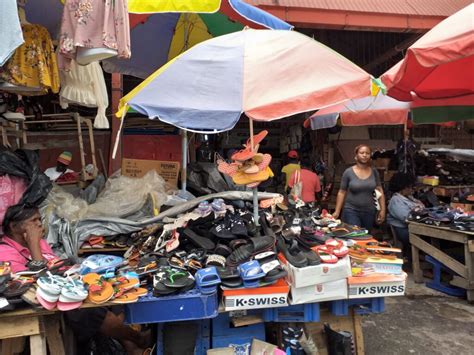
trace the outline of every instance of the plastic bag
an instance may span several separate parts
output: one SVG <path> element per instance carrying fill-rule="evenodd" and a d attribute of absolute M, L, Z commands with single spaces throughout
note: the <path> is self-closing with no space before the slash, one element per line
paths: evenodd
<path fill-rule="evenodd" d="M 9 207 L 14 205 L 18 203 L 22 197 L 26 189 L 26 184 L 24 179 L 13 176 L 5 175 L 0 177 L 0 234 L 3 233 L 1 225 L 6 211 Z"/>
<path fill-rule="evenodd" d="M 121 257 L 110 255 L 95 254 L 88 257 L 82 262 L 80 269 L 80 274 L 84 275 L 88 273 L 102 273 L 112 271 L 123 263 L 124 259 Z"/>
<path fill-rule="evenodd" d="M 142 178 L 133 178 L 117 175 L 112 176 L 107 182 L 105 188 L 99 195 L 95 203 L 90 205 L 86 217 L 106 216 L 123 218 L 133 214 L 140 210 L 146 204 L 147 199 L 151 197 L 155 209 L 158 210 L 167 201 L 167 193 L 164 180 L 156 171 L 152 170 L 145 174 Z"/>
<path fill-rule="evenodd" d="M 55 186 L 50 193 L 46 201 L 47 205 L 51 208 L 58 217 L 65 219 L 71 222 L 76 221 L 81 219 L 85 216 L 87 212 L 89 207 L 86 201 L 67 192 L 62 188 L 58 186 Z"/>
<path fill-rule="evenodd" d="M 0 175 L 8 174 L 12 176 L 23 178 L 27 183 L 27 187 L 21 199 L 18 203 L 33 206 L 39 206 L 41 202 L 45 200 L 48 194 L 52 188 L 52 184 L 50 180 L 44 173 L 40 171 L 38 162 L 39 156 L 36 151 L 19 149 L 14 152 L 9 150 L 0 151 Z"/>

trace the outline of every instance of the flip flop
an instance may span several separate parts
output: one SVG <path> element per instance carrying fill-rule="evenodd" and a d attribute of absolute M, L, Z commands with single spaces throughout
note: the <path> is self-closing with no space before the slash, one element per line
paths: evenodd
<path fill-rule="evenodd" d="M 162 283 L 167 287 L 181 289 L 195 284 L 195 280 L 193 276 L 188 272 L 183 270 L 175 270 L 171 269 L 167 274 L 165 279 Z"/>
<path fill-rule="evenodd" d="M 62 289 L 66 282 L 67 281 L 63 278 L 59 276 L 55 275 L 52 274 L 48 271 L 47 275 L 39 277 L 36 283 L 37 283 L 38 287 L 42 289 L 50 294 L 54 295 L 58 295 L 60 294 Z"/>
<path fill-rule="evenodd" d="M 102 281 L 101 288 L 100 290 L 96 291 L 91 291 L 89 287 L 89 295 L 87 299 L 91 302 L 95 304 L 102 304 L 110 300 L 114 295 L 114 289 L 110 283 L 106 281 Z"/>
<path fill-rule="evenodd" d="M 80 308 L 81 307 L 83 303 L 82 301 L 78 302 L 64 302 L 58 301 L 56 306 L 59 311 L 69 311 Z"/>
<path fill-rule="evenodd" d="M 60 295 L 58 295 L 52 294 L 38 287 L 36 291 L 36 296 L 39 296 L 44 300 L 51 303 L 56 303 L 58 300 Z"/>
<path fill-rule="evenodd" d="M 195 245 L 206 250 L 213 250 L 215 247 L 215 243 L 209 239 L 198 235 L 192 230 L 188 228 L 184 229 L 183 233 L 188 240 L 190 241 Z"/>
<path fill-rule="evenodd" d="M 278 260 L 274 260 L 270 262 L 265 264 L 262 264 L 262 269 L 265 273 L 265 275 L 262 280 L 262 282 L 267 283 L 276 281 L 281 278 L 285 277 L 287 275 L 287 271 L 283 269 L 281 265 Z"/>
<path fill-rule="evenodd" d="M 324 251 L 324 249 L 320 247 L 317 247 L 316 246 L 315 251 L 319 256 L 323 263 L 328 263 L 333 264 L 338 262 L 339 258 L 333 254 L 327 251 Z"/>
<path fill-rule="evenodd" d="M 47 310 L 49 310 L 50 311 L 55 309 L 57 304 L 57 302 L 50 302 L 45 300 L 40 294 L 36 293 L 36 298 L 39 304 L 40 305 Z"/>
<path fill-rule="evenodd" d="M 69 278 L 63 288 L 59 297 L 59 302 L 68 303 L 81 302 L 85 300 L 88 296 L 88 292 L 85 288 L 84 283 L 80 280 L 76 280 Z"/>
<path fill-rule="evenodd" d="M 124 304 L 133 303 L 137 301 L 139 297 L 138 295 L 130 293 L 126 293 L 118 297 L 113 299 L 111 302 L 113 303 L 120 304 Z"/>
<path fill-rule="evenodd" d="M 7 287 L 3 292 L 3 297 L 8 298 L 6 299 L 19 297 L 22 295 L 26 292 L 27 292 L 34 282 L 34 278 L 24 277 L 18 277 L 9 281 Z"/>
<path fill-rule="evenodd" d="M 135 295 L 139 297 L 142 297 L 147 295 L 148 293 L 148 289 L 140 287 L 136 287 L 138 288 L 134 288 L 126 292 L 126 293 L 131 295 Z"/>

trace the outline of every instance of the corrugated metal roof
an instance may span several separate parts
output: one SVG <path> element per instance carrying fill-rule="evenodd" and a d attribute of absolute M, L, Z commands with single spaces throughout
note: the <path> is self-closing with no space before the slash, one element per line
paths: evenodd
<path fill-rule="evenodd" d="M 434 16 L 447 17 L 470 4 L 473 0 L 398 0 L 396 1 L 390 0 L 300 0 L 243 0 L 255 6 L 262 6 L 285 7 L 332 10 L 355 12 L 414 15 L 417 16 Z"/>

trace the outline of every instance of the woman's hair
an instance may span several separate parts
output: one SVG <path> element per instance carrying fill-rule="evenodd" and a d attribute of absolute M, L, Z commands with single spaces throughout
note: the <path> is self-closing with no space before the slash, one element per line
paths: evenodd
<path fill-rule="evenodd" d="M 389 189 L 393 192 L 399 192 L 406 188 L 413 186 L 415 183 L 415 179 L 412 175 L 404 173 L 398 172 L 394 174 L 390 181 L 389 185 Z"/>
<path fill-rule="evenodd" d="M 19 225 L 30 218 L 39 211 L 37 207 L 31 207 L 23 205 L 13 205 L 8 208 L 5 214 L 2 225 L 4 235 L 11 235 L 12 230 L 11 228 Z"/>
<path fill-rule="evenodd" d="M 361 144 L 361 145 L 356 146 L 354 150 L 354 152 L 357 156 L 357 154 L 361 148 L 365 147 L 368 148 L 369 152 L 372 153 L 372 151 L 371 147 L 365 144 Z"/>

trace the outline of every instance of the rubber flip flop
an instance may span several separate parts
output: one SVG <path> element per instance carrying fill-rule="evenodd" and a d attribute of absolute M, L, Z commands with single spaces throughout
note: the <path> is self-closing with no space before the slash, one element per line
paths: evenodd
<path fill-rule="evenodd" d="M 126 293 L 131 295 L 135 295 L 139 297 L 142 297 L 147 295 L 148 294 L 148 290 L 146 288 L 138 287 L 136 288 L 134 288 L 126 292 Z"/>
<path fill-rule="evenodd" d="M 166 287 L 175 288 L 183 288 L 195 284 L 195 280 L 193 276 L 188 272 L 183 270 L 170 270 L 172 271 L 168 271 L 165 279 L 163 283 Z"/>
<path fill-rule="evenodd" d="M 38 302 L 41 306 L 47 310 L 53 310 L 56 308 L 57 302 L 50 302 L 45 300 L 40 294 L 36 293 L 36 298 Z"/>
<path fill-rule="evenodd" d="M 34 281 L 32 278 L 24 277 L 20 277 L 9 281 L 7 287 L 4 291 L 2 296 L 8 299 L 12 298 L 19 297 L 29 290 L 28 289 L 32 286 L 32 285 Z"/>
<path fill-rule="evenodd" d="M 206 250 L 213 250 L 215 247 L 215 243 L 209 239 L 198 235 L 192 230 L 188 228 L 185 228 L 183 232 L 187 239 L 197 246 Z"/>
<path fill-rule="evenodd" d="M 101 281 L 100 288 L 99 290 L 95 291 L 94 291 L 89 288 L 89 294 L 87 299 L 92 303 L 97 304 L 102 304 L 108 301 L 112 298 L 114 294 L 114 290 L 112 285 L 108 282 L 104 281 Z"/>
<path fill-rule="evenodd" d="M 112 303 L 121 304 L 135 303 L 138 299 L 138 295 L 132 294 L 128 293 L 126 293 L 116 298 L 111 301 Z"/>
<path fill-rule="evenodd" d="M 69 311 L 80 308 L 81 307 L 83 303 L 82 301 L 78 302 L 64 302 L 58 301 L 57 305 L 56 305 L 58 310 L 61 311 Z"/>

